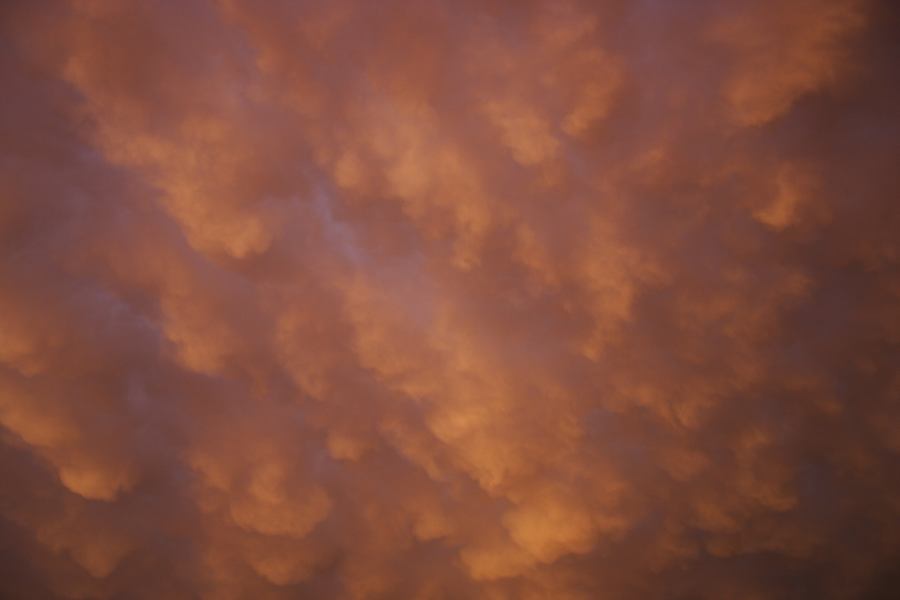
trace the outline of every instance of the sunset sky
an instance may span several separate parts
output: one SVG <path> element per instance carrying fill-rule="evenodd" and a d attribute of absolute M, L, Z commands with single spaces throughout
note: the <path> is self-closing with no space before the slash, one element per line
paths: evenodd
<path fill-rule="evenodd" d="M 885 0 L 0 0 L 0 598 L 156 600 L 887 600 L 900 597 L 900 2 Z"/>

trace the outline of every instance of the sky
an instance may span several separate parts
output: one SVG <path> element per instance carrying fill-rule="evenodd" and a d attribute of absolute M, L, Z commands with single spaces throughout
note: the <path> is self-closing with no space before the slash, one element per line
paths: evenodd
<path fill-rule="evenodd" d="M 0 5 L 0 597 L 12 599 L 665 600 L 887 600 L 900 587 L 900 13 L 892 0 L 4 0 Z"/>

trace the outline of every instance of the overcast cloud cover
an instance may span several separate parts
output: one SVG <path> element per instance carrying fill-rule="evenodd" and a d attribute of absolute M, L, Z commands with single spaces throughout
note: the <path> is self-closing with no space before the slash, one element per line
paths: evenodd
<path fill-rule="evenodd" d="M 232 599 L 731 600 L 891 598 L 900 587 L 900 32 L 897 4 L 890 0 L 278 0 L 2 0 L 0 9 L 0 598 Z"/>

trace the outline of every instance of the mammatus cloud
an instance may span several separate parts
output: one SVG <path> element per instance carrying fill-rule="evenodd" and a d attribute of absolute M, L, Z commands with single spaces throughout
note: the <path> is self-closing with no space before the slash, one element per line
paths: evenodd
<path fill-rule="evenodd" d="M 548 600 L 887 598 L 900 587 L 900 249 L 897 9 L 888 0 L 624 1 L 215 1 L 5 1 L 0 8 L 0 594 L 5 598 L 271 598 Z"/>

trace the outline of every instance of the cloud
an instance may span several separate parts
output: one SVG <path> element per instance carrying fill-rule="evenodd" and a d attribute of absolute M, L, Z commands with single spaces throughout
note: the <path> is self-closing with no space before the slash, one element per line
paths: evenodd
<path fill-rule="evenodd" d="M 69 2 L 5 2 L 0 16 L 0 361 L 0 508 L 1 596 L 15 598 L 616 598 L 882 598 L 898 583 L 900 491 L 893 477 L 900 450 L 900 335 L 895 153 L 897 134 L 896 9 L 878 0 L 638 2 L 294 2 L 73 0 Z"/>

